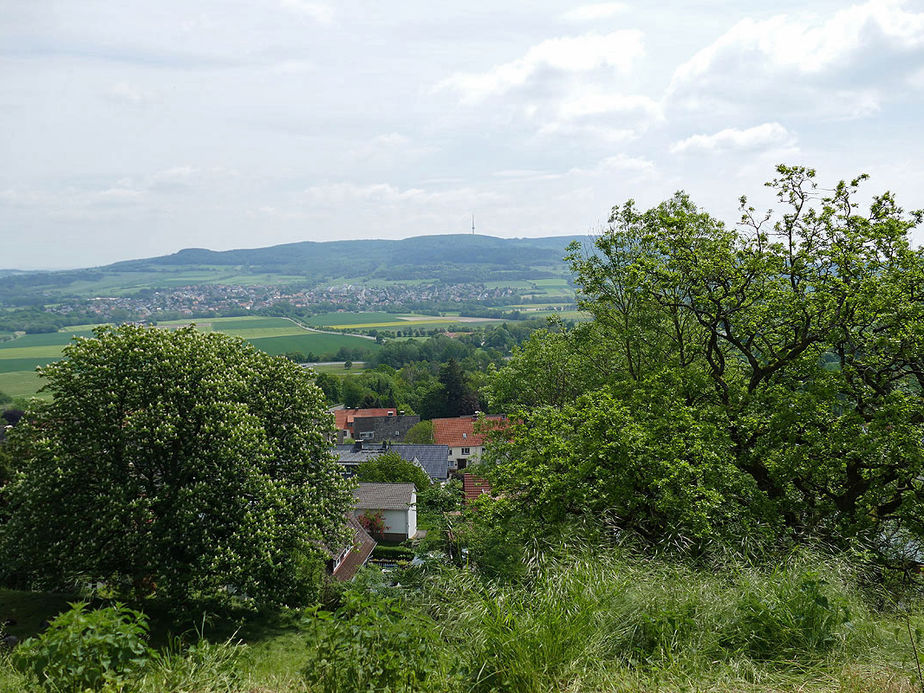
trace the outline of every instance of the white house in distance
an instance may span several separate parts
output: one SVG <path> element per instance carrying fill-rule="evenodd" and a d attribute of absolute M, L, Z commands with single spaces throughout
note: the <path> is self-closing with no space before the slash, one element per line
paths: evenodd
<path fill-rule="evenodd" d="M 412 483 L 362 483 L 354 490 L 355 506 L 354 515 L 359 518 L 368 513 L 374 514 L 381 513 L 385 527 L 381 539 L 388 541 L 401 541 L 417 536 L 416 486 Z"/>
<path fill-rule="evenodd" d="M 476 415 L 447 418 L 436 418 L 432 420 L 434 443 L 440 445 L 446 445 L 449 449 L 449 469 L 454 470 L 463 470 L 470 464 L 476 463 L 483 453 L 484 435 L 475 431 L 475 426 L 480 417 Z M 483 417 L 487 426 L 496 428 L 504 425 L 507 417 L 500 415 Z"/>

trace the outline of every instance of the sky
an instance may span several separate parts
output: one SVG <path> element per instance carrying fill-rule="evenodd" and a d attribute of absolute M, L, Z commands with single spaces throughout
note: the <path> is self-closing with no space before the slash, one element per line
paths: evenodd
<path fill-rule="evenodd" d="M 815 167 L 824 186 L 868 172 L 867 195 L 891 189 L 908 210 L 924 206 L 924 0 L 863 2 L 722 0 L 637 2 L 338 0 L 0 0 L 0 269 L 85 267 L 203 247 L 219 250 L 309 240 L 388 238 L 471 232 L 473 213 L 478 234 L 509 237 L 593 234 L 604 228 L 611 208 L 631 198 L 647 208 L 683 188 L 710 213 L 733 224 L 742 193 L 763 209 L 775 201 L 764 185 L 780 162 Z"/>

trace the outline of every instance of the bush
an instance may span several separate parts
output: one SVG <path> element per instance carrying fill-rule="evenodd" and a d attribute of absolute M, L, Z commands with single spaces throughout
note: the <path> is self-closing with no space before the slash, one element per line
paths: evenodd
<path fill-rule="evenodd" d="M 379 544 L 373 549 L 372 558 L 401 561 L 408 561 L 413 560 L 415 553 L 413 549 L 402 546 L 390 546 Z"/>
<path fill-rule="evenodd" d="M 851 618 L 850 603 L 841 589 L 820 577 L 818 571 L 801 567 L 778 569 L 765 579 L 746 578 L 739 585 L 735 617 L 729 628 L 728 644 L 744 650 L 751 658 L 762 660 L 777 660 L 813 657 L 826 653 L 835 647 L 843 637 L 841 629 Z"/>
<path fill-rule="evenodd" d="M 310 659 L 302 673 L 311 689 L 332 693 L 362 691 L 405 691 L 446 690 L 446 681 L 442 679 L 440 643 L 435 624 L 430 618 L 402 604 L 393 598 L 349 591 L 344 596 L 344 604 L 336 612 L 316 611 L 308 618 Z"/>
<path fill-rule="evenodd" d="M 88 610 L 86 603 L 73 603 L 70 610 L 63 613 L 53 620 L 46 632 L 36 638 L 31 638 L 14 650 L 13 663 L 20 671 L 32 674 L 48 689 L 68 692 L 100 689 L 105 686 L 118 688 L 137 675 L 144 667 L 151 653 L 145 642 L 148 631 L 147 617 L 143 614 L 119 604 L 107 608 Z"/>

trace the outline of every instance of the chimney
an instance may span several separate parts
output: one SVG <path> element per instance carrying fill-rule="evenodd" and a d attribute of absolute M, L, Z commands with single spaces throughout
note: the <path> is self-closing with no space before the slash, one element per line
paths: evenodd
<path fill-rule="evenodd" d="M 354 442 L 352 450 L 354 452 L 358 452 L 362 450 L 363 448 L 363 442 L 360 440 L 358 440 Z"/>

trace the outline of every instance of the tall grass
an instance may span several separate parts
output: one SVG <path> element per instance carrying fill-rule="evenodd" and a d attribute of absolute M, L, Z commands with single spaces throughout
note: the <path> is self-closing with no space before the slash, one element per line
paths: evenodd
<path fill-rule="evenodd" d="M 827 691 L 841 693 L 920 693 L 908 632 L 921 643 L 924 621 L 918 611 L 906 625 L 905 614 L 877 609 L 880 599 L 865 592 L 851 563 L 837 557 L 812 553 L 795 554 L 767 566 L 726 560 L 710 569 L 610 550 L 548 553 L 527 564 L 522 581 L 502 584 L 471 571 L 439 566 L 401 575 L 402 588 L 368 574 L 337 597 L 340 608 L 323 618 L 313 618 L 254 636 L 246 649 L 232 641 L 212 645 L 201 638 L 190 648 L 175 640 L 150 658 L 141 676 L 132 682 L 131 691 L 307 693 L 353 690 L 362 682 L 365 690 L 438 691 L 448 693 L 536 693 L 548 691 Z M 15 672 L 0 653 L 0 691 L 36 690 L 39 684 Z"/>
<path fill-rule="evenodd" d="M 446 644 L 460 654 L 464 690 L 527 692 L 557 690 L 657 690 L 749 690 L 783 690 L 807 685 L 833 690 L 864 690 L 860 684 L 876 676 L 902 682 L 896 690 L 906 690 L 913 672 L 908 643 L 896 635 L 896 620 L 872 612 L 856 588 L 851 566 L 830 557 L 796 554 L 772 569 L 739 564 L 712 571 L 622 556 L 585 552 L 580 555 L 532 566 L 523 584 L 501 587 L 471 579 L 448 587 L 443 595 L 432 596 L 428 608 L 442 627 Z"/>

